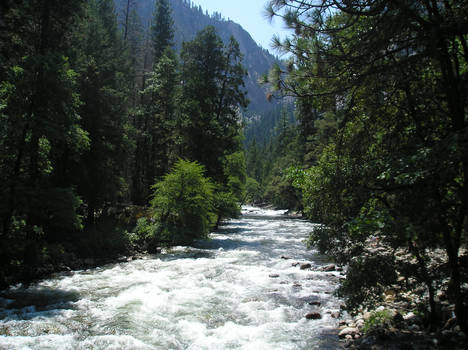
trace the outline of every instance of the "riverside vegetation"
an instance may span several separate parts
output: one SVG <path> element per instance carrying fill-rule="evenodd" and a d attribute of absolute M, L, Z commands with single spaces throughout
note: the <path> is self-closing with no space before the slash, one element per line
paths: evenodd
<path fill-rule="evenodd" d="M 211 26 L 201 31 L 193 41 L 182 44 L 179 54 L 173 50 L 173 28 L 168 1 L 158 0 L 147 40 L 153 49 L 143 51 L 144 31 L 135 14 L 127 17 L 123 31 L 118 27 L 112 0 L 50 1 L 4 1 L 1 14 L 0 113 L 1 229 L 1 279 L 4 285 L 34 274 L 35 265 L 62 265 L 69 255 L 92 257 L 125 254 L 131 246 L 154 252 L 161 244 L 186 244 L 215 228 L 221 219 L 238 215 L 240 202 L 264 203 L 303 212 L 304 216 L 321 224 L 310 234 L 309 244 L 348 268 L 339 292 L 351 313 L 358 315 L 345 336 L 357 339 L 363 331 L 369 336 L 348 346 L 372 347 L 371 339 L 405 338 L 409 328 L 413 333 L 412 346 L 419 347 L 417 339 L 431 339 L 420 347 L 442 348 L 463 343 L 468 331 L 468 254 L 466 250 L 468 223 L 468 134 L 467 121 L 468 63 L 468 5 L 460 1 L 271 0 L 265 5 L 271 17 L 281 17 L 294 34 L 284 40 L 273 39 L 277 50 L 289 54 L 286 62 L 274 66 L 262 80 L 272 90 L 267 99 L 283 101 L 280 110 L 248 116 L 242 133 L 242 110 L 247 106 L 239 46 L 234 39 L 223 43 Z M 119 209 L 118 202 L 132 204 Z M 144 67 L 153 67 L 146 75 Z"/>
<path fill-rule="evenodd" d="M 135 249 L 155 251 L 159 245 L 187 243 L 206 234 L 224 218 L 239 215 L 246 177 L 241 138 L 241 113 L 248 103 L 244 86 L 245 69 L 241 64 L 242 56 L 235 38 L 223 43 L 212 26 L 205 27 L 192 41 L 183 43 L 179 53 L 173 50 L 174 28 L 168 1 L 162 0 L 156 3 L 152 23 L 145 35 L 133 12 L 123 27 L 119 27 L 113 0 L 51 1 L 2 1 L 0 24 L 0 148 L 1 197 L 0 210 L 0 285 L 4 287 L 14 282 L 38 277 L 57 270 L 88 265 L 130 252 Z M 152 48 L 142 57 L 142 44 Z"/>
<path fill-rule="evenodd" d="M 467 4 L 456 1 L 293 1 L 269 1 L 267 9 L 272 17 L 281 17 L 295 34 L 284 40 L 275 39 L 276 48 L 291 55 L 288 64 L 274 67 L 265 79 L 278 94 L 296 97 L 295 123 L 281 128 L 282 152 L 276 152 L 273 147 L 251 143 L 252 152 L 247 156 L 248 172 L 260 185 L 260 196 L 268 197 L 268 187 L 282 184 L 287 191 L 282 191 L 284 202 L 293 202 L 309 218 L 323 225 L 312 233 L 309 243 L 349 268 L 340 290 L 351 310 L 372 310 L 386 299 L 388 303 L 410 303 L 400 312 L 414 312 L 420 320 L 419 328 L 464 339 L 467 333 L 468 278 L 467 261 L 468 200 L 467 83 L 468 34 Z M 258 152 L 263 152 L 284 170 L 273 177 L 270 171 L 262 173 L 262 169 L 271 169 L 269 162 L 256 161 Z M 370 323 L 386 325 L 380 316 Z"/>

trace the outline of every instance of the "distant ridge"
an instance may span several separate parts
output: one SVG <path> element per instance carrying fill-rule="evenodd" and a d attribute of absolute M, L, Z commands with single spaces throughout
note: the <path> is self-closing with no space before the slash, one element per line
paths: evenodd
<path fill-rule="evenodd" d="M 267 73 L 269 69 L 278 59 L 256 43 L 252 38 L 249 33 L 238 24 L 232 21 L 224 19 L 220 13 L 214 13 L 210 15 L 199 6 L 194 5 L 192 1 L 188 0 L 169 0 L 173 11 L 172 15 L 174 20 L 175 28 L 175 38 L 176 47 L 180 49 L 182 41 L 190 41 L 195 37 L 196 33 L 204 28 L 208 25 L 213 25 L 216 29 L 218 34 L 224 42 L 228 42 L 230 37 L 234 36 L 239 43 L 241 51 L 244 55 L 243 64 L 248 71 L 248 76 L 244 82 L 248 91 L 248 97 L 251 102 L 248 108 L 249 112 L 258 113 L 267 111 L 273 108 L 274 104 L 267 101 L 266 96 L 266 88 L 261 86 L 257 83 L 258 79 L 262 74 Z M 152 18 L 155 0 L 138 0 L 134 2 L 142 23 L 146 26 L 150 23 Z M 124 7 L 127 3 L 127 0 L 115 0 L 117 12 L 120 16 Z"/>

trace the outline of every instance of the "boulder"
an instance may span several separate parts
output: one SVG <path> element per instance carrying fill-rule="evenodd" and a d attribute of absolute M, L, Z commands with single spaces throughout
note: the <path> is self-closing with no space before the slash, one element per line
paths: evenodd
<path fill-rule="evenodd" d="M 362 319 L 358 319 L 355 324 L 357 325 L 355 326 L 359 329 L 362 329 L 364 327 L 365 323 L 366 322 Z"/>
<path fill-rule="evenodd" d="M 307 313 L 305 316 L 306 319 L 311 320 L 321 319 L 322 317 L 320 313 L 316 312 L 309 312 L 311 313 Z"/>
<path fill-rule="evenodd" d="M 293 259 L 289 256 L 282 255 L 281 258 L 281 259 L 288 260 Z"/>
<path fill-rule="evenodd" d="M 406 321 L 411 321 L 416 319 L 418 317 L 412 312 L 411 312 L 407 313 L 407 314 L 403 316 L 403 319 Z"/>
<path fill-rule="evenodd" d="M 278 274 L 270 274 L 269 277 L 272 278 L 278 278 L 281 276 Z"/>
<path fill-rule="evenodd" d="M 332 264 L 324 266 L 321 269 L 322 271 L 327 272 L 335 271 L 336 269 L 336 265 Z"/>
<path fill-rule="evenodd" d="M 349 336 L 353 337 L 357 334 L 360 334 L 358 328 L 352 327 L 347 327 L 343 329 L 339 332 L 339 338 L 343 339 L 344 338 L 349 335 Z"/>
<path fill-rule="evenodd" d="M 309 269 L 311 268 L 311 264 L 309 263 L 303 263 L 305 264 L 301 264 L 300 267 L 301 270 Z"/>

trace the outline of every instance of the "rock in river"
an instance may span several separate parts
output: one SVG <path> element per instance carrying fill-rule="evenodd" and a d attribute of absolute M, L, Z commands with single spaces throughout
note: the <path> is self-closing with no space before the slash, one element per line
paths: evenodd
<path fill-rule="evenodd" d="M 321 319 L 322 317 L 320 313 L 316 312 L 310 312 L 305 315 L 305 318 L 310 320 Z"/>
<path fill-rule="evenodd" d="M 332 264 L 324 266 L 321 269 L 322 271 L 327 272 L 335 271 L 336 269 L 336 265 Z"/>
<path fill-rule="evenodd" d="M 349 335 L 353 337 L 357 334 L 359 334 L 359 332 L 358 328 L 352 327 L 347 327 L 343 329 L 339 332 L 339 337 L 342 338 L 346 338 L 347 335 Z"/>

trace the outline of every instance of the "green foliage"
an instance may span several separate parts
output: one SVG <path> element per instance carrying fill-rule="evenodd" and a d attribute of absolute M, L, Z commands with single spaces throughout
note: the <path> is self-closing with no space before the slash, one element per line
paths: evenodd
<path fill-rule="evenodd" d="M 467 157 L 466 128 L 467 74 L 466 69 L 466 33 L 455 34 L 458 21 L 462 20 L 466 7 L 454 1 L 425 3 L 417 2 L 384 4 L 380 1 L 336 3 L 318 4 L 312 1 L 270 1 L 268 8 L 272 16 L 279 14 L 296 34 L 293 38 L 276 41 L 280 49 L 293 55 L 287 73 L 276 67 L 269 76 L 272 86 L 296 94 L 302 144 L 305 151 L 304 170 L 296 170 L 292 175 L 294 182 L 303 192 L 305 213 L 323 226 L 312 234 L 311 241 L 339 262 L 351 264 L 344 288 L 353 306 L 378 296 L 383 286 L 392 282 L 395 276 L 390 272 L 403 273 L 403 265 L 388 261 L 388 251 L 405 251 L 414 256 L 418 268 L 411 271 L 413 279 L 426 286 L 432 319 L 437 320 L 434 288 L 442 283 L 444 277 L 430 267 L 437 264 L 432 251 L 442 248 L 448 258 L 451 300 L 456 306 L 456 314 L 462 328 L 468 329 L 460 254 L 461 242 L 466 241 L 467 233 Z M 382 244 L 382 250 L 374 250 L 376 273 L 366 268 L 368 258 L 366 250 L 373 240 Z M 434 44 L 434 35 L 439 38 L 440 45 Z M 388 266 L 379 264 L 379 260 L 387 262 Z M 426 35 L 430 26 L 431 36 Z"/>
<path fill-rule="evenodd" d="M 209 179 L 204 176 L 205 171 L 203 166 L 196 162 L 191 162 L 179 159 L 174 166 L 171 172 L 163 177 L 164 178 L 153 186 L 154 194 L 151 205 L 154 210 L 155 220 L 159 223 L 160 227 L 157 239 L 174 245 L 191 243 L 194 239 L 206 237 L 213 224 L 213 208 L 212 203 L 214 186 Z"/>
<path fill-rule="evenodd" d="M 347 306 L 352 309 L 356 308 L 361 305 L 371 306 L 376 304 L 376 301 L 380 301 L 381 296 L 386 289 L 397 282 L 397 277 L 395 257 L 389 253 L 379 254 L 366 253 L 353 257 L 348 268 L 347 277 L 339 289 L 339 293 L 345 297 Z M 355 251 L 353 255 L 357 255 Z"/>
<path fill-rule="evenodd" d="M 287 169 L 292 166 L 296 166 L 302 162 L 303 154 L 302 146 L 297 135 L 297 130 L 293 113 L 289 106 L 285 106 L 282 110 L 272 112 L 270 115 L 266 115 L 248 125 L 246 132 L 250 137 L 254 137 L 250 145 L 248 144 L 246 148 L 247 168 L 247 173 L 251 178 L 255 179 L 259 186 L 258 190 L 259 192 L 255 197 L 257 203 L 269 203 L 279 208 L 298 209 L 302 209 L 300 192 L 292 184 L 292 182 L 287 175 Z M 256 137 L 262 138 L 263 133 L 253 132 L 258 126 L 260 130 L 265 126 L 265 120 L 274 121 L 274 128 L 270 125 L 271 130 L 270 141 L 261 146 L 258 146 Z"/>
<path fill-rule="evenodd" d="M 146 82 L 147 86 L 141 93 L 142 99 L 140 107 L 135 116 L 136 142 L 134 161 L 135 167 L 133 173 L 132 185 L 133 201 L 142 204 L 146 202 L 150 194 L 150 188 L 155 179 L 166 173 L 175 159 L 175 147 L 177 135 L 176 128 L 176 106 L 179 90 L 177 83 L 178 78 L 177 69 L 177 59 L 173 51 L 167 48 L 154 66 L 152 73 Z"/>
<path fill-rule="evenodd" d="M 88 134 L 91 140 L 89 150 L 74 162 L 70 162 L 70 167 L 75 170 L 73 176 L 79 192 L 87 204 L 88 211 L 87 220 L 91 225 L 94 221 L 96 214 L 105 204 L 111 204 L 121 197 L 126 186 L 120 161 L 127 151 L 128 144 L 125 137 L 126 111 L 125 105 L 126 101 L 126 83 L 122 78 L 127 68 L 124 60 L 119 53 L 123 47 L 123 43 L 118 34 L 116 19 L 112 0 L 90 1 L 87 7 L 87 22 L 83 24 L 80 40 L 77 44 L 77 67 L 80 74 L 79 78 L 81 102 L 79 113 L 81 117 L 80 125 Z"/>
<path fill-rule="evenodd" d="M 59 188 L 54 187 L 50 188 L 43 188 L 30 198 L 29 205 L 29 211 L 42 218 L 42 225 L 45 231 L 52 235 L 62 235 L 64 231 L 67 232 L 81 230 L 83 227 L 81 216 L 77 214 L 82 203 L 82 201 L 71 188 Z"/>
<path fill-rule="evenodd" d="M 135 244 L 140 245 L 140 246 L 145 243 L 148 243 L 156 239 L 157 232 L 159 227 L 153 222 L 149 218 L 143 217 L 138 219 L 134 232 L 129 234 L 130 241 Z"/>
<path fill-rule="evenodd" d="M 213 208 L 217 216 L 217 225 L 223 218 L 237 218 L 240 214 L 240 205 L 239 201 L 236 197 L 232 192 L 226 192 L 221 189 L 214 192 L 213 199 Z"/>
<path fill-rule="evenodd" d="M 246 174 L 246 170 L 245 157 L 243 152 L 239 151 L 226 156 L 225 155 L 224 162 L 224 174 L 227 179 L 227 189 L 240 204 L 245 196 Z"/>
<path fill-rule="evenodd" d="M 232 38 L 228 45 L 224 45 L 221 39 L 216 33 L 214 27 L 209 26 L 198 33 L 193 41 L 184 43 L 181 54 L 182 102 L 182 112 L 178 127 L 182 143 L 182 156 L 188 159 L 196 160 L 206 166 L 207 173 L 214 181 L 224 183 L 223 161 L 224 155 L 233 153 L 239 150 L 241 146 L 238 137 L 240 131 L 239 118 L 239 109 L 247 106 L 246 94 L 243 80 L 247 73 L 241 64 L 242 56 L 237 42 Z"/>
<path fill-rule="evenodd" d="M 73 250 L 69 248 L 69 250 L 76 251 L 78 256 L 82 257 L 101 258 L 117 257 L 118 256 L 127 253 L 132 243 L 131 236 L 124 227 L 122 227 L 114 217 L 108 216 L 102 216 L 97 219 L 94 225 L 88 226 L 74 238 L 73 245 L 74 245 Z"/>
<path fill-rule="evenodd" d="M 173 28 L 174 24 L 171 15 L 171 10 L 167 0 L 157 0 L 156 2 L 151 29 L 151 36 L 153 45 L 154 60 L 156 65 L 162 56 L 165 50 L 173 44 L 172 41 L 174 34 L 174 30 Z"/>
<path fill-rule="evenodd" d="M 390 311 L 388 310 L 383 310 L 381 311 L 375 311 L 371 313 L 370 317 L 366 320 L 364 324 L 363 331 L 365 333 L 367 333 L 373 330 L 381 328 L 388 328 L 391 324 L 392 319 L 392 315 Z"/>
<path fill-rule="evenodd" d="M 79 201 L 72 192 L 72 184 L 65 179 L 62 162 L 65 156 L 74 157 L 81 153 L 89 144 L 89 139 L 78 123 L 78 110 L 80 103 L 76 85 L 77 76 L 64 52 L 69 49 L 65 43 L 82 5 L 80 1 L 47 2 L 38 0 L 26 2 L 24 6 L 14 5 L 4 17 L 4 32 L 6 41 L 2 55 L 1 111 L 0 142 L 2 151 L 0 157 L 0 175 L 4 181 L 0 187 L 2 202 L 0 206 L 1 231 L 6 237 L 15 230 L 14 224 L 17 218 L 26 222 L 25 228 L 38 233 L 55 226 L 64 229 L 72 229 L 79 226 L 80 219 L 76 213 Z M 47 204 L 43 209 L 34 204 L 39 201 Z M 51 222 L 53 217 L 58 219 L 57 224 Z M 14 34 L 21 33 L 21 38 Z"/>
<path fill-rule="evenodd" d="M 0 17 L 0 160 L 0 246 L 12 246 L 11 250 L 0 258 L 1 280 L 23 269 L 28 277 L 34 277 L 34 264 L 58 264 L 61 256 L 103 257 L 126 253 L 134 245 L 152 249 L 159 243 L 181 244 L 206 235 L 222 219 L 238 215 L 245 195 L 246 167 L 241 145 L 240 116 L 247 103 L 243 80 L 246 75 L 238 42 L 231 38 L 225 45 L 212 27 L 205 29 L 191 42 L 185 44 L 181 54 L 181 66 L 176 53 L 170 49 L 174 33 L 168 0 L 158 0 L 150 29 L 141 24 L 134 1 L 127 1 L 123 32 L 119 28 L 113 0 L 31 0 L 18 2 L 10 1 Z M 154 182 L 167 174 L 154 188 L 153 204 L 156 220 L 132 204 L 147 205 Z M 171 173 L 166 174 L 180 156 L 196 162 L 178 161 Z M 214 182 L 205 177 L 205 170 Z M 135 225 L 136 232 L 128 233 Z"/>
<path fill-rule="evenodd" d="M 250 177 L 247 177 L 246 184 L 246 193 L 245 202 L 250 204 L 254 204 L 259 203 L 262 199 L 262 193 L 260 185 L 256 180 Z"/>

